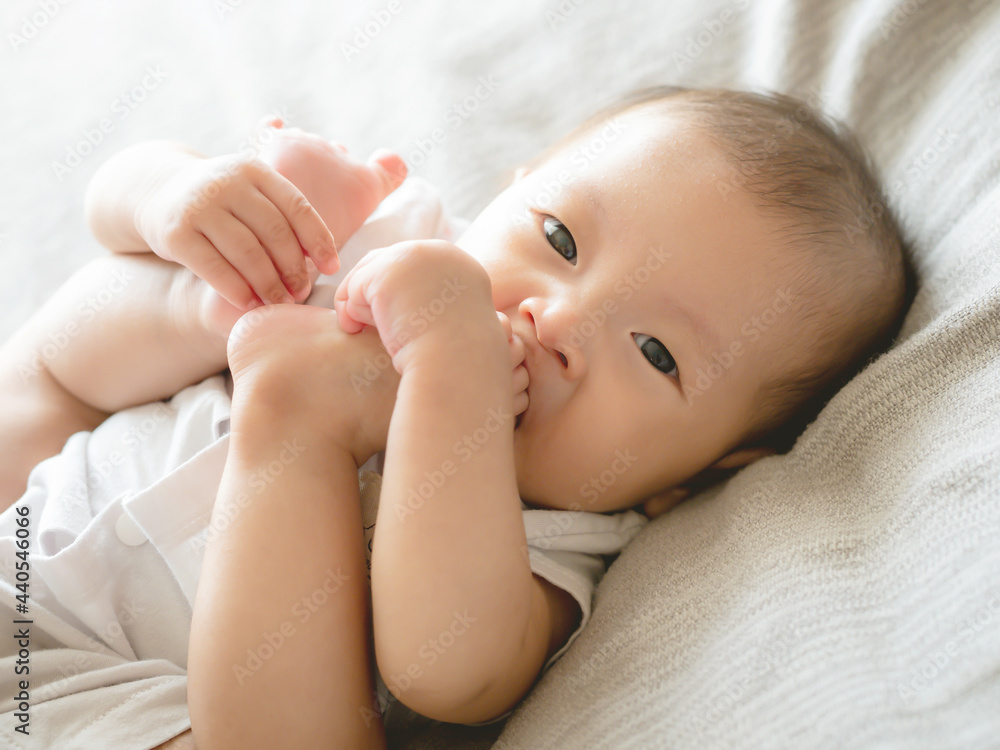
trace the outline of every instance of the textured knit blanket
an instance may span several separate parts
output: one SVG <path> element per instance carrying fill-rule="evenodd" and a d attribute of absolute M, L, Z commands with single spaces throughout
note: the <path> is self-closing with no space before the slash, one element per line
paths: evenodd
<path fill-rule="evenodd" d="M 933 750 L 1000 747 L 1000 89 L 1000 5 L 986 0 L 640 0 L 514 0 L 502 3 L 459 3 L 446 0 L 272 4 L 195 0 L 168 3 L 47 4 L 20 0 L 0 11 L 0 129 L 0 251 L 4 265 L 2 334 L 6 335 L 76 268 L 101 251 L 82 225 L 83 190 L 100 162 L 125 145 L 154 136 L 181 140 L 214 155 L 239 149 L 269 111 L 365 152 L 383 144 L 400 150 L 417 173 L 441 188 L 454 214 L 471 216 L 493 196 L 514 169 L 597 107 L 634 87 L 658 83 L 766 88 L 796 94 L 846 120 L 874 157 L 914 258 L 920 289 L 896 344 L 838 393 L 787 455 L 765 459 L 650 524 L 613 564 L 598 591 L 592 623 L 504 726 L 467 729 L 438 724 L 393 736 L 393 746 L 413 748 L 900 748 Z"/>

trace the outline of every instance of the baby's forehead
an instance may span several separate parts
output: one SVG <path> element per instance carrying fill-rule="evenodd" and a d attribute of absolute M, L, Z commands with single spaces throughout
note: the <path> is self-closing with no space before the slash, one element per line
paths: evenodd
<path fill-rule="evenodd" d="M 692 170 L 719 166 L 728 162 L 727 157 L 711 137 L 709 131 L 694 115 L 675 103 L 668 101 L 657 101 L 639 104 L 611 115 L 586 123 L 579 129 L 551 147 L 540 163 L 555 161 L 580 167 L 599 162 L 602 154 L 612 152 L 620 161 L 638 166 L 654 167 L 658 161 L 665 160 Z"/>

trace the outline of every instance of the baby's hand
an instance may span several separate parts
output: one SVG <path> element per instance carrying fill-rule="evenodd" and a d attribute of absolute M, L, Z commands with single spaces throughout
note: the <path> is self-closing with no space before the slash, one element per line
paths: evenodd
<path fill-rule="evenodd" d="M 186 267 L 220 293 L 225 300 L 243 311 L 262 302 L 291 302 L 308 294 L 310 284 L 306 258 L 307 254 L 322 271 L 338 267 L 334 240 L 317 211 L 291 182 L 262 161 L 238 155 L 191 161 L 180 168 L 142 202 L 137 213 L 137 229 L 158 256 Z"/>
<path fill-rule="evenodd" d="M 264 132 L 269 136 L 258 157 L 296 186 L 316 210 L 341 247 L 358 230 L 376 207 L 405 180 L 407 166 L 399 156 L 385 149 L 376 150 L 365 164 L 351 156 L 343 146 L 297 128 L 285 128 L 279 117 L 266 122 L 271 129 Z M 318 263 L 323 273 L 333 273 L 336 269 L 330 270 Z"/>
<path fill-rule="evenodd" d="M 496 312 L 497 316 L 504 330 L 510 347 L 511 361 L 513 369 L 513 413 L 516 417 L 527 409 L 529 402 L 527 387 L 529 383 L 529 378 L 526 368 L 523 363 L 525 355 L 524 343 L 521 339 L 513 336 L 512 327 L 508 316 L 501 312 Z"/>
<path fill-rule="evenodd" d="M 481 264 L 459 247 L 443 240 L 403 242 L 367 253 L 342 280 L 335 293 L 334 303 L 340 325 L 348 333 L 356 333 L 368 325 L 376 328 L 397 372 L 403 373 L 415 350 L 425 350 L 432 339 L 436 346 L 448 347 L 470 335 L 484 335 L 482 325 L 495 326 L 496 314 L 493 307 L 489 277 Z"/>

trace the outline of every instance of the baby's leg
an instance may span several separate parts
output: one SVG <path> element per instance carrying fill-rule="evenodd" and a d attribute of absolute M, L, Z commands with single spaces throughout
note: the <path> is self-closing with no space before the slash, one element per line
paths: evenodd
<path fill-rule="evenodd" d="M 138 256 L 104 256 L 89 263 L 72 276 L 41 309 L 0 348 L 0 500 L 0 510 L 6 509 L 24 492 L 29 473 L 38 462 L 59 452 L 69 436 L 78 431 L 93 429 L 114 411 L 172 395 L 183 387 L 225 369 L 225 336 L 200 330 L 197 297 L 207 287 L 184 268 L 150 255 Z"/>
<path fill-rule="evenodd" d="M 9 342 L 0 351 L 0 455 L 4 456 L 0 464 L 0 511 L 6 510 L 25 492 L 29 472 L 40 461 L 59 452 L 69 436 L 75 432 L 93 429 L 105 419 L 107 414 L 84 403 L 61 387 L 44 366 L 36 371 L 22 369 L 26 357 L 14 355 L 17 348 Z"/>
<path fill-rule="evenodd" d="M 319 340 L 315 346 L 298 347 L 288 334 L 270 325 L 276 316 L 265 316 L 249 335 L 258 341 L 271 337 L 264 356 L 245 369 L 233 364 L 234 394 L 229 454 L 211 525 L 218 531 L 207 547 L 195 601 L 188 661 L 188 705 L 197 746 L 255 748 L 296 747 L 384 748 L 382 723 L 373 710 L 374 679 L 370 665 L 370 592 L 366 575 L 356 462 L 346 450 L 337 446 L 324 430 L 322 415 L 328 408 L 321 397 L 308 410 L 288 391 L 311 386 L 318 359 L 329 356 Z M 267 379 L 268 367 L 281 377 Z M 286 389 L 282 376 L 296 386 Z"/>

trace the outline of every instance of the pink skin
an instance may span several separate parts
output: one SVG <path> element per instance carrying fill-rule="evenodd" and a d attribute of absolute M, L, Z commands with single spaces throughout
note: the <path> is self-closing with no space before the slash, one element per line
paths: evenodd
<path fill-rule="evenodd" d="M 351 156 L 343 146 L 297 128 L 285 128 L 282 120 L 275 118 L 263 123 L 271 129 L 258 158 L 291 182 L 305 197 L 324 221 L 336 241 L 341 244 L 357 231 L 382 200 L 399 186 L 406 177 L 407 168 L 401 157 L 385 149 L 376 150 L 364 164 Z M 206 288 L 200 309 L 201 318 L 209 330 L 227 334 L 245 311 L 230 303 L 214 290 Z M 321 273 L 334 274 L 340 266 L 335 255 L 320 269 L 309 256 L 305 258 L 309 282 L 296 292 L 288 289 L 295 302 L 304 302 L 311 292 L 312 285 Z"/>
<path fill-rule="evenodd" d="M 385 149 L 377 149 L 364 164 L 352 157 L 343 146 L 297 128 L 284 128 L 281 120 L 276 118 L 269 122 L 273 135 L 260 151 L 259 158 L 293 183 L 316 209 L 338 242 L 344 241 L 357 231 L 382 200 L 402 183 L 407 173 L 407 168 L 401 157 Z M 334 266 L 321 269 L 324 273 L 334 273 L 339 266 L 339 262 Z"/>

